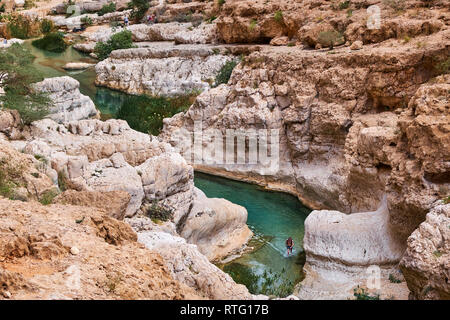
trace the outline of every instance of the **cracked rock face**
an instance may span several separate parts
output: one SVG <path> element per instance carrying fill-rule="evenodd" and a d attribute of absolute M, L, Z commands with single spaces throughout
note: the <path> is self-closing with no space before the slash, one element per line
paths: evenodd
<path fill-rule="evenodd" d="M 205 255 L 211 261 L 218 261 L 222 258 L 228 255 L 239 254 L 243 248 L 242 244 L 246 244 L 249 241 L 253 234 L 246 224 L 247 218 L 247 210 L 243 207 L 232 203 L 225 199 L 209 198 L 200 190 L 195 187 L 195 197 L 192 208 L 189 213 L 181 229 L 180 235 L 187 240 L 187 242 L 196 244 L 199 251 Z"/>
<path fill-rule="evenodd" d="M 129 93 L 170 96 L 187 94 L 193 91 L 209 89 L 223 65 L 232 58 L 219 54 L 214 54 L 210 48 L 200 51 L 195 47 L 168 47 L 161 50 L 150 48 L 128 49 L 116 50 L 106 59 L 96 64 L 96 84 Z M 174 56 L 171 49 L 175 49 L 178 56 Z"/>
<path fill-rule="evenodd" d="M 92 100 L 87 96 L 80 93 L 79 88 L 80 85 L 78 81 L 68 76 L 64 76 L 62 77 L 48 78 L 40 82 L 35 85 L 36 89 L 44 93 L 48 94 L 52 102 L 52 104 L 49 117 L 55 121 L 60 123 L 69 121 L 85 119 L 96 117 L 99 115 Z"/>
<path fill-rule="evenodd" d="M 247 213 L 245 209 L 221 199 L 210 199 L 200 192 L 194 190 L 193 169 L 168 143 L 158 141 L 155 137 L 132 130 L 125 121 L 112 119 L 104 122 L 99 120 L 87 120 L 73 121 L 59 124 L 49 118 L 35 122 L 21 133 L 27 140 L 11 140 L 12 145 L 28 154 L 36 155 L 45 160 L 47 170 L 55 182 L 64 177 L 64 188 L 78 190 L 68 194 L 62 194 L 55 202 L 89 204 L 93 207 L 99 207 L 102 198 L 107 201 L 108 194 L 116 192 L 129 194 L 125 202 L 112 207 L 101 207 L 110 210 L 109 214 L 117 218 L 131 217 L 137 214 L 148 214 L 144 206 L 155 202 L 170 209 L 173 214 L 173 222 L 180 225 L 179 232 L 184 231 L 189 242 L 199 245 L 210 260 L 220 260 L 239 251 L 249 240 L 251 233 L 246 225 Z M 196 219 L 200 211 L 214 213 L 207 219 Z M 5 133 L 14 122 L 5 121 Z"/>
<path fill-rule="evenodd" d="M 203 293 L 207 298 L 214 299 L 251 299 L 252 296 L 244 285 L 236 284 L 229 275 L 225 273 L 209 262 L 207 258 L 198 251 L 195 245 L 186 243 L 186 239 L 166 233 L 162 233 L 151 231 L 138 232 L 138 241 L 144 244 L 147 248 L 160 254 L 164 259 L 173 277 L 179 281 L 194 289 Z"/>
<path fill-rule="evenodd" d="M 450 226 L 450 205 L 439 204 L 426 215 L 426 220 L 420 224 L 419 228 L 414 231 L 408 239 L 406 252 L 400 263 L 400 266 L 410 289 L 412 298 L 419 299 L 439 299 L 446 300 L 450 299 Z"/>

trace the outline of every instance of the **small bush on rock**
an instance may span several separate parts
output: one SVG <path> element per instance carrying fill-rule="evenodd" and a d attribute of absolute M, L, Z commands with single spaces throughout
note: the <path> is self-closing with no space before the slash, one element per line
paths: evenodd
<path fill-rule="evenodd" d="M 143 18 L 146 12 L 150 7 L 149 1 L 147 0 L 131 0 L 128 4 L 129 9 L 132 9 L 131 16 L 131 18 L 137 21 L 138 21 Z"/>
<path fill-rule="evenodd" d="M 43 38 L 36 40 L 32 41 L 32 45 L 40 49 L 48 51 L 53 52 L 59 53 L 65 51 L 68 46 L 65 42 L 63 33 L 59 32 L 54 32 L 46 34 Z"/>
<path fill-rule="evenodd" d="M 220 70 L 219 73 L 216 77 L 214 86 L 216 87 L 217 86 L 221 84 L 227 84 L 231 76 L 233 70 L 239 62 L 235 60 L 230 60 L 232 61 L 228 61 Z"/>
<path fill-rule="evenodd" d="M 106 59 L 113 50 L 132 48 L 134 47 L 132 40 L 132 34 L 130 30 L 125 30 L 112 35 L 111 38 L 106 42 L 98 42 L 94 48 L 94 52 L 100 60 Z"/>
<path fill-rule="evenodd" d="M 153 200 L 152 204 L 147 210 L 146 214 L 153 222 L 157 223 L 162 221 L 163 222 L 171 220 L 173 217 L 173 211 L 169 209 L 162 205 L 158 204 L 158 202 Z"/>
<path fill-rule="evenodd" d="M 41 32 L 44 34 L 47 34 L 53 31 L 54 27 L 53 21 L 52 21 L 48 19 L 43 19 L 45 20 L 42 20 L 40 28 L 41 28 Z"/>
<path fill-rule="evenodd" d="M 103 16 L 104 14 L 111 13 L 116 11 L 116 7 L 115 3 L 111 2 L 110 3 L 103 5 L 103 7 L 96 13 L 100 16 Z"/>

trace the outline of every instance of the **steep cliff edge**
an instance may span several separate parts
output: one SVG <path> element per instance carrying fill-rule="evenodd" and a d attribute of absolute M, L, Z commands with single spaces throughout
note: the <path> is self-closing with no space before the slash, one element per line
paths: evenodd
<path fill-rule="evenodd" d="M 408 238 L 439 200 L 449 197 L 450 136 L 449 131 L 450 81 L 448 66 L 450 55 L 449 14 L 441 0 L 428 7 L 422 1 L 406 1 L 403 7 L 396 9 L 386 2 L 372 1 L 350 2 L 347 8 L 340 8 L 337 3 L 318 1 L 255 2 L 252 6 L 249 1 L 227 1 L 217 22 L 218 32 L 224 42 L 272 43 L 245 57 L 234 70 L 228 83 L 202 93 L 188 111 L 165 120 L 161 138 L 169 142 L 184 154 L 197 170 L 259 184 L 269 188 L 293 193 L 312 208 L 341 211 L 317 211 L 307 220 L 305 243 L 307 258 L 306 267 L 314 265 L 323 270 L 328 280 L 347 274 L 347 284 L 357 285 L 358 272 L 373 264 L 389 270 L 397 266 L 405 251 Z M 211 155 L 213 145 L 211 131 L 226 137 L 228 129 L 244 130 L 244 141 L 250 141 L 252 129 L 276 130 L 279 134 L 278 143 L 268 143 L 268 148 L 279 155 L 279 169 L 275 170 L 261 163 L 216 161 Z M 334 49 L 322 49 L 320 34 L 326 31 L 341 32 L 346 43 L 334 43 Z M 372 29 L 366 23 L 371 14 L 367 8 L 375 3 L 382 11 L 381 27 Z M 204 153 L 193 157 L 188 153 L 193 146 L 182 139 L 189 134 L 204 140 L 198 142 Z M 303 293 L 314 292 L 314 271 L 311 267 L 302 288 Z M 245 153 L 243 159 L 258 158 L 258 151 L 245 142 Z M 373 231 L 347 235 L 346 226 L 356 230 L 374 227 Z M 342 258 L 348 246 L 361 248 L 350 257 Z M 418 286 L 426 281 L 414 281 L 406 277 L 409 286 L 419 293 Z M 443 288 L 429 281 L 437 296 L 444 297 Z M 324 240 L 335 249 L 334 253 L 319 245 Z M 342 222 L 342 230 L 334 225 L 335 218 Z M 232 148 L 232 159 L 242 157 Z M 385 198 L 385 210 L 379 210 Z"/>

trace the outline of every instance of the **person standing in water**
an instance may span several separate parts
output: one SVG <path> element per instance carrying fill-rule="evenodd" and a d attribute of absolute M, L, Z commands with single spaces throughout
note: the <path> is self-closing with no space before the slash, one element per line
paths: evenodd
<path fill-rule="evenodd" d="M 294 242 L 292 238 L 290 236 L 286 241 L 287 255 L 290 256 L 288 255 L 292 254 L 293 246 L 294 246 Z"/>

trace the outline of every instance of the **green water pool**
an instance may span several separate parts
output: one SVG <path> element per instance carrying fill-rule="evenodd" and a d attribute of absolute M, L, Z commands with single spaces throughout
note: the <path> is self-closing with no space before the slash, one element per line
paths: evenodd
<path fill-rule="evenodd" d="M 199 173 L 195 173 L 195 185 L 203 191 L 209 197 L 225 198 L 234 203 L 244 206 L 248 212 L 248 224 L 254 235 L 248 246 L 255 249 L 230 262 L 219 266 L 223 270 L 231 275 L 236 282 L 246 285 L 250 292 L 256 294 L 261 293 L 269 295 L 284 296 L 291 294 L 295 284 L 302 279 L 302 269 L 305 258 L 302 246 L 304 230 L 304 221 L 310 210 L 302 205 L 294 196 L 277 192 L 268 192 L 257 186 Z M 30 41 L 26 41 L 24 45 L 36 57 L 34 64 L 44 77 L 70 76 L 80 81 L 80 91 L 91 98 L 102 114 L 103 119 L 114 117 L 127 94 L 95 86 L 95 68 L 72 72 L 64 70 L 62 66 L 69 62 L 81 61 L 91 63 L 97 62 L 88 56 L 75 50 L 71 47 L 62 53 L 54 53 L 41 50 L 32 46 Z M 295 243 L 294 252 L 292 256 L 286 258 L 285 241 L 290 235 Z"/>
<path fill-rule="evenodd" d="M 24 41 L 24 46 L 35 56 L 34 65 L 42 74 L 44 78 L 52 77 L 67 76 L 74 78 L 80 82 L 80 92 L 90 97 L 100 111 L 103 119 L 107 119 L 113 117 L 119 108 L 127 94 L 106 88 L 98 87 L 94 86 L 95 78 L 95 71 L 93 67 L 80 71 L 67 71 L 62 68 L 67 62 L 78 62 L 97 63 L 98 61 L 83 53 L 80 53 L 71 46 L 62 53 L 55 53 L 39 49 L 31 45 L 31 40 Z"/>
<path fill-rule="evenodd" d="M 284 193 L 267 191 L 258 186 L 195 172 L 195 185 L 209 197 L 225 198 L 234 203 L 244 206 L 248 212 L 248 219 L 247 223 L 255 235 L 249 245 L 255 248 L 255 250 L 219 267 L 231 275 L 236 282 L 246 285 L 250 292 L 256 294 L 262 293 L 268 295 L 285 296 L 291 294 L 295 284 L 302 280 L 302 270 L 305 260 L 305 256 L 302 247 L 302 243 L 304 232 L 304 221 L 311 210 L 302 205 L 296 197 Z M 293 255 L 287 258 L 285 246 L 285 241 L 289 236 L 293 238 L 295 244 Z"/>

